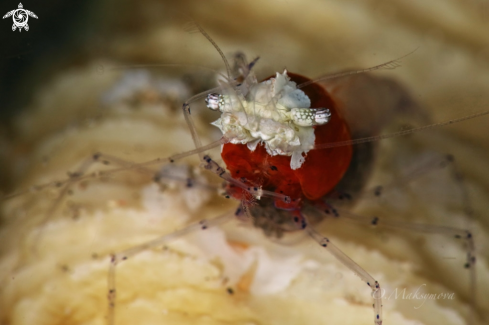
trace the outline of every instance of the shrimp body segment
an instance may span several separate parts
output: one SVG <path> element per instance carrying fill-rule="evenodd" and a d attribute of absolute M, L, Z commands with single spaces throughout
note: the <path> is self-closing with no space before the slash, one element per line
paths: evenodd
<path fill-rule="evenodd" d="M 314 146 L 320 144 L 351 140 L 350 132 L 347 124 L 336 107 L 333 99 L 321 85 L 311 84 L 299 90 L 295 85 L 310 81 L 306 77 L 284 71 L 283 75 L 277 72 L 276 77 L 251 86 L 245 96 L 241 95 L 241 100 L 234 100 L 230 95 L 219 95 L 218 100 L 222 103 L 217 105 L 223 116 L 213 123 L 222 130 L 228 143 L 224 144 L 221 155 L 233 178 L 243 181 L 252 186 L 260 186 L 265 190 L 292 197 L 289 203 L 276 198 L 273 203 L 278 209 L 299 210 L 303 200 L 316 201 L 334 189 L 348 169 L 352 156 L 352 146 L 344 146 L 315 151 Z M 232 196 L 241 201 L 249 199 L 249 193 L 231 184 L 227 190 Z M 216 94 L 210 94 L 206 101 L 209 107 L 213 105 Z"/>

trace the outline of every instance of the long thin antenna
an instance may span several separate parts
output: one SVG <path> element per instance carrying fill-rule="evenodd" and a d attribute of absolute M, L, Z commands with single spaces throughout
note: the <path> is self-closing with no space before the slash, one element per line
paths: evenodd
<path fill-rule="evenodd" d="M 207 70 L 211 72 L 217 73 L 218 72 L 214 69 L 204 66 L 190 64 L 182 63 L 175 63 L 165 64 L 157 63 L 155 64 L 136 64 L 120 65 L 116 65 L 109 68 L 108 70 L 125 70 L 134 69 L 157 68 L 194 68 L 198 69 Z"/>
<path fill-rule="evenodd" d="M 197 22 L 192 19 L 188 31 L 192 31 L 192 27 L 194 27 L 211 43 L 218 52 L 220 55 L 226 67 L 227 74 L 228 78 L 228 80 L 232 80 L 230 66 L 227 59 L 224 54 L 220 48 L 210 36 Z"/>
<path fill-rule="evenodd" d="M 388 134 L 355 139 L 347 141 L 334 142 L 315 145 L 313 149 L 321 149 L 337 147 L 352 145 L 370 142 L 407 135 L 415 132 L 419 132 L 436 127 L 439 127 L 461 122 L 472 119 L 487 115 L 489 115 L 489 111 L 484 111 L 477 113 L 459 118 L 453 119 L 446 121 L 423 126 Z"/>
<path fill-rule="evenodd" d="M 414 53 L 418 48 L 398 58 L 378 65 L 364 69 L 354 70 L 327 75 L 319 77 L 309 81 L 303 83 L 297 86 L 299 89 L 318 82 L 352 75 L 365 73 L 370 72 L 377 70 L 392 70 L 396 68 L 401 66 L 401 60 Z"/>

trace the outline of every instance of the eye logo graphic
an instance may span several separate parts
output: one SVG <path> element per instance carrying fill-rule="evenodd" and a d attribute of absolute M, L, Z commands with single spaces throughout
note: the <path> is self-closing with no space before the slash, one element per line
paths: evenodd
<path fill-rule="evenodd" d="M 15 31 L 18 27 L 18 29 L 20 33 L 23 27 L 27 32 L 29 29 L 29 27 L 27 23 L 28 21 L 28 17 L 30 16 L 37 19 L 38 17 L 31 11 L 23 9 L 23 7 L 22 3 L 19 3 L 18 8 L 8 12 L 8 13 L 3 16 L 3 20 L 4 19 L 11 16 L 13 17 L 13 21 L 12 30 Z"/>

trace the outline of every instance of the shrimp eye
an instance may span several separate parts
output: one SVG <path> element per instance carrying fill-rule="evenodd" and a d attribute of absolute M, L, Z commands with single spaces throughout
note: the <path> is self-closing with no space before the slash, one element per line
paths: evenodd
<path fill-rule="evenodd" d="M 315 112 L 314 117 L 315 123 L 318 125 L 320 125 L 328 123 L 330 119 L 331 115 L 331 113 L 329 109 L 317 109 Z"/>
<path fill-rule="evenodd" d="M 205 100 L 206 106 L 210 109 L 214 111 L 218 111 L 223 103 L 223 100 L 222 95 L 215 93 L 211 93 L 209 94 L 208 94 Z"/>

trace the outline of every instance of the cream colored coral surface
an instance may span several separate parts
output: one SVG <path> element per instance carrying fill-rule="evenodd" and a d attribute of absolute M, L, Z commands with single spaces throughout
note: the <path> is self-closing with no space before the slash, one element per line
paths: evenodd
<path fill-rule="evenodd" d="M 487 30 L 489 25 L 474 2 L 446 1 L 248 1 L 232 2 L 215 0 L 204 3 L 190 1 L 133 3 L 124 5 L 99 27 L 108 40 L 99 46 L 100 54 L 78 67 L 65 69 L 40 87 L 35 101 L 14 123 L 19 136 L 11 146 L 29 149 L 24 157 L 15 156 L 17 190 L 66 178 L 67 172 L 74 172 L 97 151 L 136 163 L 193 149 L 193 143 L 180 110 L 180 103 L 197 89 L 188 83 L 212 85 L 213 80 L 197 80 L 198 76 L 214 77 L 191 64 L 223 71 L 220 57 L 202 34 L 189 34 L 183 27 L 189 16 L 202 25 L 227 55 L 241 50 L 250 57 L 260 56 L 256 72 L 264 78 L 284 69 L 311 77 L 352 68 L 367 67 L 391 60 L 418 49 L 402 61 L 402 68 L 379 73 L 399 80 L 436 123 L 480 112 L 489 108 Z M 194 221 L 235 212 L 237 202 L 223 198 L 217 189 L 221 181 L 199 169 L 196 157 L 186 158 L 167 168 L 170 174 L 199 181 L 192 188 L 175 178 L 158 186 L 149 175 L 135 169 L 104 177 L 94 177 L 72 185 L 56 209 L 51 209 L 61 191 L 53 185 L 2 202 L 0 274 L 0 324 L 106 324 L 107 311 L 107 280 L 110 255 L 182 228 Z M 433 155 L 451 153 L 465 181 L 474 215 L 464 215 L 461 190 L 447 168 L 428 171 L 424 177 L 393 187 L 380 198 L 360 201 L 353 210 L 357 215 L 470 229 L 475 236 L 477 263 L 476 306 L 472 306 L 463 242 L 450 236 L 408 233 L 379 227 L 375 229 L 340 220 L 327 220 L 317 229 L 380 282 L 384 290 L 384 324 L 470 324 L 486 324 L 489 317 L 488 227 L 487 200 L 489 186 L 487 116 L 469 121 L 380 142 L 374 172 L 366 188 L 400 179 Z M 154 249 L 144 251 L 117 266 L 115 324 L 374 324 L 370 289 L 315 242 L 297 234 L 278 242 L 265 237 L 260 231 L 231 220 L 225 225 L 191 233 Z M 127 77 L 128 69 L 112 69 L 131 63 L 186 63 L 187 69 L 154 71 L 154 84 L 143 86 L 141 92 L 122 98 L 132 87 L 126 87 L 113 99 L 106 97 Z M 192 105 L 196 122 L 204 144 L 219 139 L 219 133 L 209 123 L 217 117 L 209 113 L 198 113 L 205 105 L 197 102 Z M 88 171 L 107 170 L 118 166 L 97 163 Z M 440 294 L 437 299 L 426 298 L 425 294 Z M 210 152 L 218 159 L 219 149 Z M 190 74 L 192 82 L 182 83 Z"/>

